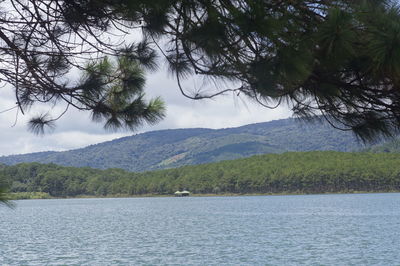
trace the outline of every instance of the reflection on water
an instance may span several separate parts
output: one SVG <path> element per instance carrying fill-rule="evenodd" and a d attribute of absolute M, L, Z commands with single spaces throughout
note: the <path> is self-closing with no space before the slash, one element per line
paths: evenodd
<path fill-rule="evenodd" d="M 291 196 L 221 197 L 98 199 L 30 200 L 17 202 L 17 208 L 13 210 L 0 206 L 0 264 L 20 265 L 67 264 L 113 265 L 164 264 L 197 264 L 284 265 L 313 264 L 344 265 L 395 265 L 400 263 L 400 193 L 387 194 L 319 195 Z"/>

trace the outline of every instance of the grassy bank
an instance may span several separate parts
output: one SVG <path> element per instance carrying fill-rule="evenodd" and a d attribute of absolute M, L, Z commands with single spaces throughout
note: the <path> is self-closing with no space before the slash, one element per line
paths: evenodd
<path fill-rule="evenodd" d="M 32 199 L 48 199 L 53 198 L 49 193 L 43 192 L 17 192 L 15 193 L 8 193 L 6 194 L 6 198 L 9 200 L 15 200 Z"/>
<path fill-rule="evenodd" d="M 108 198 L 166 198 L 175 197 L 174 195 L 156 194 L 131 195 L 125 194 L 120 194 L 103 196 L 85 195 L 79 195 L 72 197 L 51 197 L 48 193 L 38 192 L 29 192 L 27 193 L 8 193 L 7 197 L 9 201 L 10 200 L 17 200 L 40 199 L 85 199 Z M 385 193 L 400 193 L 400 190 L 392 190 L 388 191 L 347 191 L 331 192 L 309 193 L 296 192 L 268 193 L 226 193 L 216 194 L 212 193 L 196 194 L 192 194 L 188 197 L 226 197 L 249 196 L 279 196 L 302 195 L 321 195 L 344 194 L 362 194 Z"/>

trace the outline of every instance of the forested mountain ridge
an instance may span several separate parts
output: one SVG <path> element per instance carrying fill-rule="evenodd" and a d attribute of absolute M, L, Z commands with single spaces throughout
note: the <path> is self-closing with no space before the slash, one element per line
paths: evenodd
<path fill-rule="evenodd" d="M 0 169 L 0 180 L 3 180 L 11 192 L 31 193 L 35 192 L 46 193 L 51 196 L 56 197 L 92 196 L 135 195 L 153 194 L 158 195 L 171 195 L 177 190 L 186 189 L 194 193 L 307 193 L 350 192 L 354 191 L 377 192 L 400 191 L 400 154 L 394 153 L 334 152 L 330 151 L 314 151 L 312 152 L 291 152 L 280 154 L 257 155 L 252 157 L 214 163 L 190 166 L 139 173 L 134 173 L 119 169 L 98 170 L 100 169 L 66 167 L 53 164 L 25 163 L 12 166 L 6 166 Z"/>
<path fill-rule="evenodd" d="M 134 135 L 94 145 L 79 149 L 61 152 L 46 152 L 7 156 L 0 157 L 0 163 L 11 165 L 24 162 L 53 163 L 66 166 L 85 167 L 90 167 L 102 169 L 113 168 L 120 168 L 130 171 L 144 171 L 220 161 L 241 158 L 259 154 L 274 153 L 280 153 L 288 151 L 311 151 L 315 150 L 352 151 L 360 150 L 366 148 L 349 132 L 345 132 L 333 129 L 330 125 L 319 123 L 306 123 L 293 119 L 283 119 L 269 122 L 253 124 L 234 128 L 216 129 L 195 128 L 191 129 L 176 129 L 155 131 Z"/>

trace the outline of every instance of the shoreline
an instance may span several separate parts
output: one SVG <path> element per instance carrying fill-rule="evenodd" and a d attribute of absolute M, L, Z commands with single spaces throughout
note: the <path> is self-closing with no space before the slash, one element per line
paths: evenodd
<path fill-rule="evenodd" d="M 172 197 L 175 198 L 176 196 L 172 194 L 151 194 L 135 195 L 121 194 L 101 196 L 89 195 L 80 195 L 73 197 L 55 197 L 51 196 L 46 193 L 39 196 L 35 193 L 42 193 L 40 192 L 26 192 L 32 195 L 16 193 L 9 193 L 8 200 L 13 201 L 19 200 L 56 199 L 88 199 L 127 198 L 168 198 Z M 251 196 L 288 196 L 311 195 L 324 195 L 347 194 L 370 194 L 393 193 L 400 193 L 400 189 L 395 191 L 351 191 L 329 192 L 318 192 L 314 193 L 296 192 L 267 193 L 219 193 L 217 194 L 213 193 L 195 194 L 193 193 L 186 197 L 228 197 Z"/>

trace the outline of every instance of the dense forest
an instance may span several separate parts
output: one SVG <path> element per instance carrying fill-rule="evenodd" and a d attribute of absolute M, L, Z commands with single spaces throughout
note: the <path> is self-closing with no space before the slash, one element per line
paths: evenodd
<path fill-rule="evenodd" d="M 204 194 L 211 193 L 215 194 L 224 193 L 315 193 L 366 191 L 365 192 L 388 191 L 400 191 L 400 154 L 388 153 L 354 153 L 332 152 L 287 152 L 289 153 L 260 155 L 247 158 L 221 162 L 140 173 L 134 173 L 119 169 L 100 170 L 89 168 L 77 168 L 60 166 L 53 164 L 24 163 L 13 166 L 2 165 L 0 171 L 0 177 L 8 186 L 10 192 L 41 193 L 46 193 L 54 197 L 95 196 L 122 196 L 151 194 L 160 195 L 171 195 L 175 190 L 186 189 L 194 193 Z"/>

